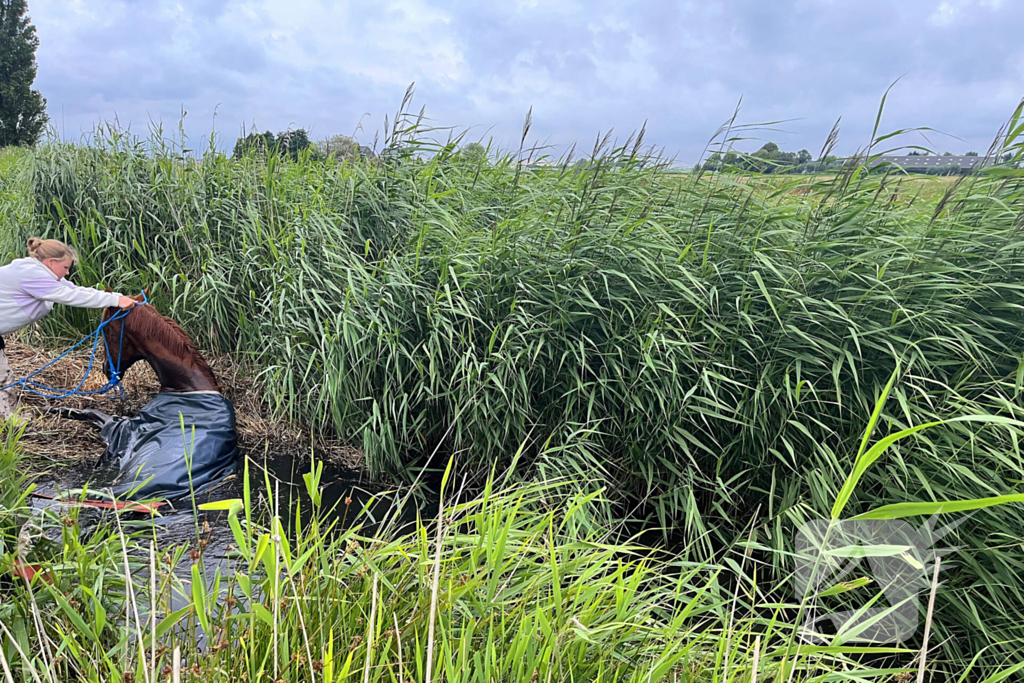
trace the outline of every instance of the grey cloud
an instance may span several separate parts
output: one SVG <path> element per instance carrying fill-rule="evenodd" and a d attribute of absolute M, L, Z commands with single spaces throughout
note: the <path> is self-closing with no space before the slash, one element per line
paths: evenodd
<path fill-rule="evenodd" d="M 506 147 L 516 145 L 525 112 L 534 107 L 534 137 L 563 149 L 575 141 L 588 147 L 599 130 L 616 129 L 623 137 L 648 120 L 648 139 L 691 163 L 742 95 L 744 122 L 790 119 L 785 133 L 763 132 L 787 148 L 806 147 L 816 152 L 835 119 L 843 115 L 842 151 L 851 151 L 868 139 L 881 93 L 902 75 L 888 102 L 883 128 L 930 126 L 964 138 L 963 142 L 935 136 L 935 146 L 957 150 L 984 148 L 1021 95 L 1024 49 L 1017 36 L 1024 19 L 1024 3 L 950 0 L 952 21 L 932 21 L 940 0 L 833 2 L 826 0 L 731 0 L 727 2 L 538 2 L 536 6 L 456 0 L 432 3 L 449 21 L 424 28 L 424 40 L 450 40 L 461 55 L 463 69 L 453 78 L 431 74 L 385 50 L 388 27 L 404 21 L 404 11 L 379 3 L 353 4 L 336 32 L 353 46 L 346 57 L 330 41 L 317 43 L 315 26 L 302 27 L 291 38 L 261 38 L 273 25 L 268 13 L 248 17 L 258 32 L 235 29 L 237 6 L 227 1 L 183 1 L 189 32 L 146 2 L 108 1 L 119 8 L 112 23 L 52 34 L 67 42 L 50 51 L 47 26 L 38 20 L 42 42 L 38 86 L 50 102 L 52 116 L 62 105 L 71 131 L 117 112 L 121 120 L 176 119 L 183 104 L 198 134 L 205 134 L 215 106 L 225 147 L 243 122 L 276 131 L 289 126 L 310 126 L 317 134 L 350 133 L 361 120 L 367 141 L 397 105 L 404 90 L 395 80 L 417 81 L 417 101 L 439 125 L 474 126 L 471 136 L 489 134 Z M 388 80 L 347 63 L 380 59 Z M 276 40 L 291 40 L 298 63 L 283 62 Z"/>

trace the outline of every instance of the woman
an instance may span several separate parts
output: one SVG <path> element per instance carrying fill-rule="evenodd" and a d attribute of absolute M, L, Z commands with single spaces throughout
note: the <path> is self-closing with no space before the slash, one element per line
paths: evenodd
<path fill-rule="evenodd" d="M 57 240 L 43 240 L 34 236 L 27 241 L 29 257 L 14 260 L 10 264 L 0 267 L 0 387 L 9 385 L 14 379 L 4 352 L 3 336 L 17 331 L 46 316 L 56 303 L 85 308 L 102 308 L 114 306 L 125 308 L 135 304 L 134 300 L 123 295 L 75 285 L 65 279 L 78 257 L 72 248 Z M 8 419 L 15 410 L 18 396 L 15 387 L 6 391 L 0 391 L 0 421 Z"/>

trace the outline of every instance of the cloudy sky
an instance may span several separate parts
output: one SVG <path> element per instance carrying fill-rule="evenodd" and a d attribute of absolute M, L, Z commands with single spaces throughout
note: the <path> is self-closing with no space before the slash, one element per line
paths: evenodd
<path fill-rule="evenodd" d="M 153 120 L 175 129 L 184 108 L 187 133 L 195 139 L 216 130 L 222 146 L 231 146 L 242 127 L 273 131 L 305 126 L 317 138 L 343 132 L 369 144 L 410 83 L 415 82 L 415 110 L 423 105 L 434 125 L 470 128 L 469 137 L 516 145 L 525 115 L 533 107 L 532 141 L 560 150 L 574 142 L 590 147 L 597 133 L 612 129 L 623 138 L 647 121 L 648 139 L 687 164 L 698 159 L 707 141 L 741 101 L 740 122 L 788 121 L 754 135 L 789 149 L 807 148 L 816 155 L 836 119 L 842 117 L 839 152 L 852 152 L 868 140 L 881 95 L 899 77 L 886 105 L 882 130 L 928 125 L 930 146 L 937 151 L 984 150 L 1024 93 L 1024 2 L 1017 0 L 730 0 L 721 1 L 529 0 L 384 0 L 360 2 L 314 0 L 28 0 L 40 40 L 37 86 L 47 99 L 52 122 L 69 137 L 77 137 L 101 120 L 114 119 L 142 134 Z M 737 146 L 753 150 L 762 143 L 751 140 Z"/>

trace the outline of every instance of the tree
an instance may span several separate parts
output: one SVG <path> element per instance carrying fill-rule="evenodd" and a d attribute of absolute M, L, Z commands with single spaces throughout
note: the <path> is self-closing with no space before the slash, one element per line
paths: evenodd
<path fill-rule="evenodd" d="M 275 149 L 276 141 L 275 135 L 268 130 L 262 134 L 253 132 L 243 138 L 238 138 L 233 149 L 232 157 L 238 159 L 250 153 L 254 153 L 265 159 L 267 155 L 270 151 Z"/>
<path fill-rule="evenodd" d="M 950 156 L 954 156 L 953 155 L 951 152 L 947 151 L 945 152 L 944 152 L 942 156 L 946 157 Z"/>
<path fill-rule="evenodd" d="M 768 174 L 786 171 L 797 163 L 798 157 L 797 153 L 781 151 L 776 143 L 768 142 L 750 157 L 746 166 L 748 170 Z"/>
<path fill-rule="evenodd" d="M 45 110 L 46 101 L 38 91 L 31 88 L 37 73 L 35 53 L 39 43 L 35 28 L 28 18 L 26 0 L 0 0 L 0 147 L 15 145 L 35 145 L 48 119 Z"/>
<path fill-rule="evenodd" d="M 792 152 L 782 151 L 776 143 L 768 142 L 755 152 L 751 154 L 739 154 L 731 151 L 727 153 L 722 161 L 723 166 L 750 172 L 768 174 L 781 173 L 785 174 L 817 172 L 831 168 L 839 165 L 835 157 L 827 157 L 816 162 L 808 150 L 802 149 L 798 152 Z M 709 162 L 715 162 L 716 158 L 712 156 Z"/>
<path fill-rule="evenodd" d="M 968 151 L 965 155 L 965 156 L 970 157 L 978 157 L 979 153 L 976 151 Z"/>
<path fill-rule="evenodd" d="M 277 138 L 279 153 L 283 156 L 287 156 L 293 160 L 297 160 L 300 154 L 304 151 L 313 147 L 307 132 L 302 127 L 296 130 L 279 133 Z"/>
<path fill-rule="evenodd" d="M 746 159 L 742 166 L 744 170 L 748 170 L 759 173 L 771 173 L 774 169 L 770 162 L 779 151 L 778 145 L 773 142 L 768 142 Z"/>
<path fill-rule="evenodd" d="M 358 143 L 350 137 L 338 134 L 321 141 L 317 145 L 318 151 L 326 158 L 333 159 L 338 161 L 351 160 L 358 158 L 362 151 Z"/>
<path fill-rule="evenodd" d="M 715 152 L 706 160 L 703 166 L 703 170 L 708 171 L 720 171 L 722 168 L 722 160 L 721 155 L 717 152 Z"/>
<path fill-rule="evenodd" d="M 296 160 L 303 151 L 313 147 L 306 131 L 300 128 L 296 130 L 281 132 L 275 137 L 269 130 L 261 134 L 254 132 L 242 138 L 238 138 L 234 147 L 232 157 L 238 159 L 252 152 L 265 159 L 269 153 L 276 153 L 280 157 Z"/>
<path fill-rule="evenodd" d="M 925 156 L 927 155 L 923 152 L 917 150 L 913 150 L 907 155 L 910 156 Z"/>
<path fill-rule="evenodd" d="M 480 142 L 471 142 L 462 147 L 461 152 L 462 156 L 471 161 L 478 162 L 486 156 L 486 149 Z"/>

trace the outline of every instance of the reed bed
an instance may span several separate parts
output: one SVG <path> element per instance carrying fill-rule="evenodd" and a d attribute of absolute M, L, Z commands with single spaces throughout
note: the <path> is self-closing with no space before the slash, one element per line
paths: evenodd
<path fill-rule="evenodd" d="M 764 550 L 769 574 L 781 580 L 794 526 L 825 514 L 842 488 L 865 424 L 897 367 L 899 373 L 879 419 L 887 431 L 946 421 L 896 444 L 885 461 L 867 472 L 852 495 L 851 510 L 899 503 L 984 498 L 1016 492 L 1023 471 L 1019 427 L 948 420 L 975 414 L 1021 420 L 1024 179 L 1019 109 L 994 144 L 1014 161 L 956 180 L 938 198 L 922 199 L 905 176 L 852 163 L 832 177 L 763 182 L 754 177 L 674 175 L 636 139 L 617 147 L 601 141 L 586 157 L 540 168 L 523 152 L 467 160 L 454 144 L 425 142 L 407 116 L 399 116 L 379 158 L 340 163 L 255 157 L 234 161 L 212 149 L 198 156 L 156 138 L 146 142 L 109 128 L 87 143 L 47 145 L 9 165 L 2 182 L 0 250 L 19 255 L 28 233 L 45 233 L 74 243 L 85 257 L 77 278 L 128 290 L 151 287 L 152 299 L 207 347 L 260 367 L 259 386 L 275 414 L 345 437 L 362 447 L 370 473 L 411 479 L 425 463 L 436 467 L 448 456 L 479 484 L 514 461 L 520 482 L 570 480 L 605 493 L 593 513 L 602 520 L 626 518 L 657 528 L 709 557 L 749 536 Z M 981 512 L 957 529 L 961 546 L 938 593 L 933 634 L 943 661 L 962 668 L 977 655 L 996 667 L 1024 643 L 1024 597 L 1020 584 L 1024 511 L 1016 503 Z M 46 320 L 48 333 L 78 334 L 94 325 L 87 312 L 64 311 Z"/>

